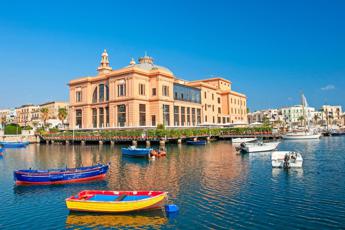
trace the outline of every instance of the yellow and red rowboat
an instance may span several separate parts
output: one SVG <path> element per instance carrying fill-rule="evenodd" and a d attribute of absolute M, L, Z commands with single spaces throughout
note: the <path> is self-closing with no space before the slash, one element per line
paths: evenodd
<path fill-rule="evenodd" d="M 134 211 L 156 209 L 161 208 L 164 204 L 167 198 L 167 192 L 157 191 L 111 191 L 89 190 L 80 191 L 79 194 L 66 199 L 66 204 L 68 209 L 72 211 L 93 212 L 100 212 L 115 213 L 130 212 Z"/>

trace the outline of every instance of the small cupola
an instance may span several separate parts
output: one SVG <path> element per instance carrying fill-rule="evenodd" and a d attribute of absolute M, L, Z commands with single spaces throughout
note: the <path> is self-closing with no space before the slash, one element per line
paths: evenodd
<path fill-rule="evenodd" d="M 107 52 L 105 49 L 103 53 L 102 52 L 102 57 L 100 65 L 97 69 L 97 70 L 99 73 L 100 74 L 104 74 L 109 73 L 112 69 L 109 65 L 109 61 Z"/>

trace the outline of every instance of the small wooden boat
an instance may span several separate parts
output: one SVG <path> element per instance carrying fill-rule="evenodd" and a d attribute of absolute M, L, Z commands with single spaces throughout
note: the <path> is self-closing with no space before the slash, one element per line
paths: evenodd
<path fill-rule="evenodd" d="M 152 148 L 137 148 L 133 146 L 131 146 L 127 148 L 122 148 L 122 154 L 127 156 L 136 157 L 149 157 L 150 153 L 152 150 Z"/>
<path fill-rule="evenodd" d="M 205 140 L 190 140 L 186 141 L 186 144 L 189 145 L 206 145 L 207 143 L 207 141 Z"/>
<path fill-rule="evenodd" d="M 28 142 L 0 142 L 0 146 L 2 146 L 4 148 L 25 148 L 28 144 Z"/>
<path fill-rule="evenodd" d="M 273 151 L 271 157 L 272 163 L 272 167 L 277 168 L 301 168 L 303 164 L 303 159 L 300 153 L 299 152 L 281 151 Z"/>
<path fill-rule="evenodd" d="M 68 209 L 72 211 L 91 212 L 117 213 L 128 212 L 157 209 L 161 208 L 164 204 L 167 198 L 167 192 L 157 191 L 109 191 L 89 190 L 85 190 L 80 192 L 77 196 L 72 196 L 66 199 L 66 205 Z"/>
<path fill-rule="evenodd" d="M 100 179 L 104 178 L 108 170 L 109 166 L 104 164 L 98 164 L 93 166 L 76 168 L 55 169 L 45 170 L 18 170 L 14 171 L 14 178 L 17 185 L 41 185 L 62 184 L 83 182 L 88 181 Z"/>

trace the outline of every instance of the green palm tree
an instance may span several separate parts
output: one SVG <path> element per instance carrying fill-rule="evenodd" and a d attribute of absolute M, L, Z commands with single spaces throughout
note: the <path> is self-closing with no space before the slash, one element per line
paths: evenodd
<path fill-rule="evenodd" d="M 317 124 L 319 119 L 320 119 L 319 115 L 317 114 L 315 114 L 313 118 L 315 122 L 315 124 Z"/>
<path fill-rule="evenodd" d="M 41 108 L 40 110 L 43 121 L 45 126 L 46 126 L 46 121 L 48 120 L 49 116 L 49 112 L 48 108 Z"/>
<path fill-rule="evenodd" d="M 65 108 L 59 108 L 58 111 L 58 117 L 64 127 L 64 121 L 66 118 L 68 114 L 67 109 Z"/>
<path fill-rule="evenodd" d="M 303 123 L 305 119 L 304 116 L 300 116 L 299 118 L 298 116 L 298 120 L 301 124 L 302 127 L 303 125 Z"/>

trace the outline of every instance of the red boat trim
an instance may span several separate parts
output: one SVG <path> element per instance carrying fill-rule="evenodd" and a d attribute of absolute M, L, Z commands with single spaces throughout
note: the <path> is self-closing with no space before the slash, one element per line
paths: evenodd
<path fill-rule="evenodd" d="M 60 184 L 64 184 L 75 183 L 89 181 L 94 180 L 101 179 L 105 178 L 106 174 L 101 174 L 96 176 L 90 177 L 77 179 L 67 180 L 58 181 L 50 182 L 36 182 L 18 181 L 17 179 L 16 184 L 19 185 L 45 185 Z"/>

